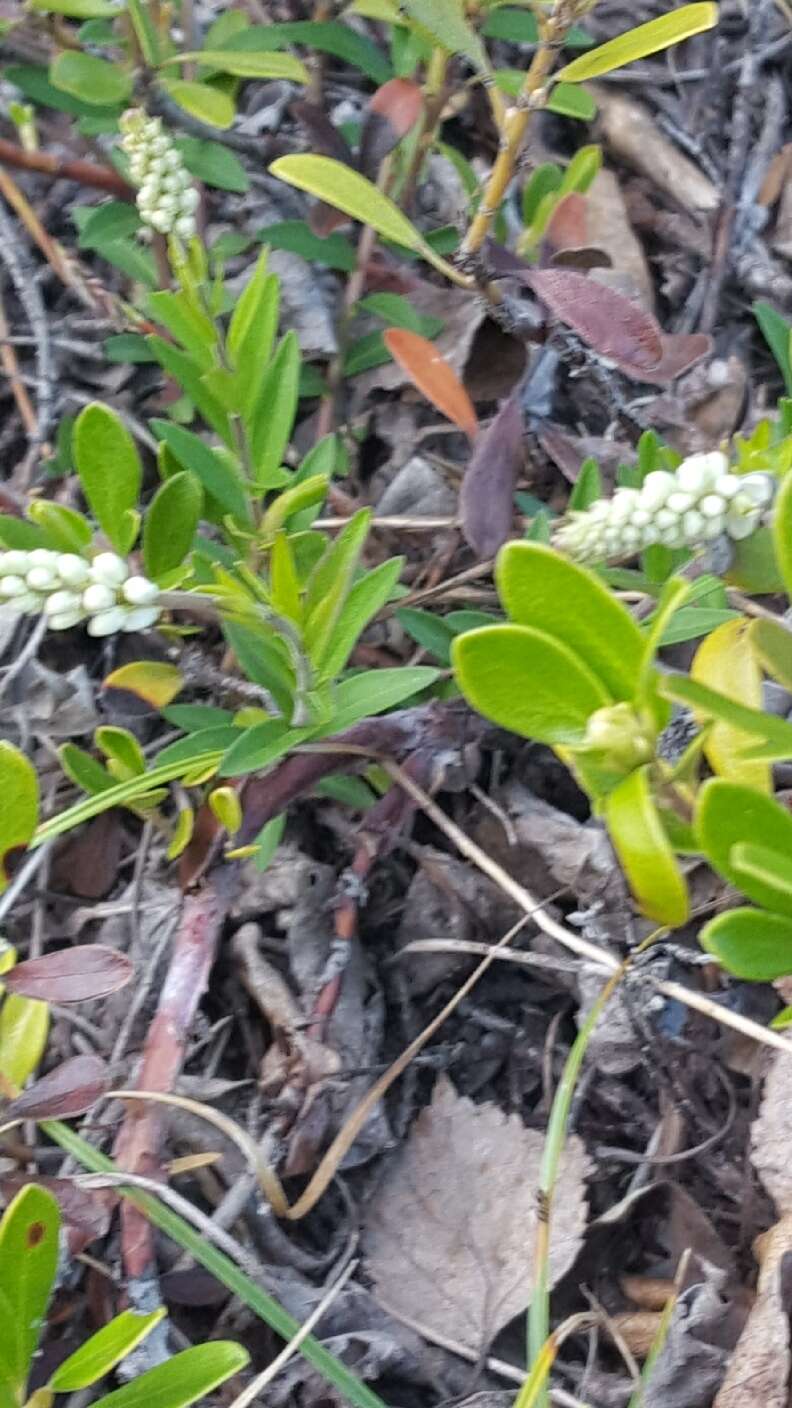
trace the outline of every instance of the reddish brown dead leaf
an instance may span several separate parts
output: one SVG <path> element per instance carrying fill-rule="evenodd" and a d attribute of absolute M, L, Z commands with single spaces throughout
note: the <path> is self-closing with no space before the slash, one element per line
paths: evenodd
<path fill-rule="evenodd" d="M 374 180 L 383 160 L 410 131 L 418 120 L 423 108 L 423 97 L 421 87 L 410 80 L 402 78 L 394 78 L 380 87 L 370 101 L 361 136 L 359 154 L 359 169 L 367 176 Z"/>
<path fill-rule="evenodd" d="M 112 810 L 95 818 L 77 833 L 67 839 L 55 858 L 52 878 L 55 886 L 84 899 L 98 899 L 107 894 L 117 880 L 122 844 L 126 833 L 119 812 Z"/>
<path fill-rule="evenodd" d="M 588 239 L 587 205 L 586 196 L 574 191 L 566 194 L 557 204 L 545 229 L 543 241 L 551 251 L 557 251 L 585 246 Z"/>
<path fill-rule="evenodd" d="M 422 394 L 443 414 L 467 434 L 471 441 L 475 440 L 478 430 L 478 422 L 475 409 L 462 383 L 431 341 L 407 329 L 391 328 L 383 334 L 385 344 L 394 359 Z"/>
<path fill-rule="evenodd" d="M 709 335 L 701 333 L 691 334 L 661 334 L 662 354 L 660 363 L 650 372 L 644 372 L 635 378 L 657 384 L 667 384 L 683 375 L 700 361 L 711 355 L 713 348 L 713 340 Z M 628 375 L 633 375 L 623 365 L 622 370 Z"/>
<path fill-rule="evenodd" d="M 22 962 L 4 975 L 3 982 L 8 990 L 19 995 L 47 1002 L 66 1004 L 101 998 L 119 990 L 129 982 L 134 972 L 133 964 L 124 954 L 108 946 L 97 944 L 66 949 Z"/>
<path fill-rule="evenodd" d="M 554 268 L 526 272 L 523 278 L 556 318 L 574 331 L 592 349 L 635 377 L 655 370 L 662 362 L 663 350 L 661 330 L 655 319 L 623 295 L 574 271 Z"/>
<path fill-rule="evenodd" d="M 517 397 L 513 395 L 506 400 L 488 428 L 479 438 L 461 486 L 460 505 L 464 533 L 467 541 L 480 558 L 485 560 L 493 557 L 510 535 L 514 508 L 513 496 L 518 471 L 522 461 L 523 416 Z"/>
<path fill-rule="evenodd" d="M 50 1191 L 57 1201 L 66 1227 L 68 1250 L 73 1255 L 77 1255 L 93 1242 L 105 1236 L 109 1228 L 111 1213 L 118 1196 L 110 1190 L 93 1190 L 78 1188 L 71 1180 L 42 1176 L 36 1178 L 34 1182 Z M 32 1181 L 30 1177 L 13 1175 L 0 1179 L 0 1188 L 5 1198 L 10 1199 L 17 1192 Z"/>
<path fill-rule="evenodd" d="M 109 1087 L 109 1072 L 104 1062 L 96 1056 L 86 1055 L 67 1060 L 22 1093 L 4 1110 L 4 1117 L 11 1119 L 67 1119 L 86 1112 Z"/>

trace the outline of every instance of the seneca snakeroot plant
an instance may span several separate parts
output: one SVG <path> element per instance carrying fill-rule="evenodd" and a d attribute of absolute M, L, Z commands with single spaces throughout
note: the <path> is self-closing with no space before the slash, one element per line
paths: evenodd
<path fill-rule="evenodd" d="M 159 233 L 176 236 L 187 242 L 195 233 L 195 213 L 199 197 L 178 151 L 157 117 L 149 117 L 142 109 L 129 109 L 122 116 L 120 122 L 123 149 L 129 159 L 130 176 L 134 185 L 138 187 L 136 202 L 143 223 Z"/>
<path fill-rule="evenodd" d="M 774 477 L 765 473 L 730 474 L 727 457 L 719 452 L 694 455 L 683 461 L 674 472 L 659 470 L 648 473 L 641 488 L 619 488 L 611 499 L 599 500 L 586 510 L 570 513 L 553 533 L 553 545 L 578 562 L 600 562 L 606 559 L 631 556 L 652 545 L 661 544 L 671 548 L 695 547 L 726 535 L 734 540 L 744 539 L 755 530 L 774 493 Z"/>
<path fill-rule="evenodd" d="M 66 630 L 86 620 L 88 633 L 96 637 L 145 629 L 153 624 L 160 615 L 159 590 L 155 583 L 140 575 L 132 574 L 125 560 L 111 552 L 100 553 L 91 561 L 74 554 L 43 549 L 29 551 L 13 550 L 0 553 L 0 607 L 22 614 L 44 614 L 49 629 Z"/>

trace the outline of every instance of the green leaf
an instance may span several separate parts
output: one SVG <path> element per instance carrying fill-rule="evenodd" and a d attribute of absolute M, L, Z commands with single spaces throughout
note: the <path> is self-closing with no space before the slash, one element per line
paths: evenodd
<path fill-rule="evenodd" d="M 748 538 L 732 543 L 732 561 L 724 576 L 727 583 L 753 595 L 774 594 L 785 589 L 776 557 L 771 527 L 762 523 Z"/>
<path fill-rule="evenodd" d="M 227 93 L 203 83 L 178 79 L 160 80 L 163 88 L 170 98 L 189 115 L 209 125 L 225 130 L 232 125 L 236 111 L 234 101 Z"/>
<path fill-rule="evenodd" d="M 50 1192 L 30 1182 L 13 1197 L 0 1222 L 0 1283 L 8 1313 L 0 1340 L 0 1378 L 11 1386 L 18 1402 L 24 1403 L 24 1392 L 33 1357 L 38 1345 L 58 1265 L 60 1216 L 57 1203 Z"/>
<path fill-rule="evenodd" d="M 8 882 L 7 863 L 14 853 L 25 848 L 32 838 L 38 821 L 39 793 L 36 771 L 26 756 L 6 740 L 0 740 L 0 891 L 6 888 Z"/>
<path fill-rule="evenodd" d="M 184 680 L 178 669 L 170 664 L 154 660 L 131 661 L 112 671 L 103 681 L 103 690 L 124 690 L 156 709 L 164 710 L 184 687 Z"/>
<path fill-rule="evenodd" d="M 283 80 L 307 84 L 309 75 L 305 65 L 293 55 L 276 52 L 238 52 L 230 48 L 195 51 L 176 55 L 166 60 L 164 64 L 194 62 L 238 77 L 267 80 Z"/>
<path fill-rule="evenodd" d="M 424 242 L 419 232 L 403 214 L 393 201 L 366 178 L 343 163 L 332 158 L 307 154 L 280 157 L 270 165 L 270 172 L 278 178 L 323 200 L 363 224 L 370 226 L 383 237 L 417 252 L 424 250 Z"/>
<path fill-rule="evenodd" d="M 452 661 L 460 688 L 473 707 L 492 721 L 521 735 L 551 745 L 573 745 L 582 743 L 590 714 L 612 702 L 601 679 L 592 673 L 585 661 L 562 641 L 534 628 L 520 625 L 498 625 L 469 632 L 456 638 L 452 645 Z"/>
<path fill-rule="evenodd" d="M 60 746 L 58 752 L 61 765 L 67 777 L 79 787 L 90 795 L 96 795 L 114 786 L 114 779 L 107 769 L 90 754 L 70 741 Z"/>
<path fill-rule="evenodd" d="M 235 153 L 221 143 L 190 137 L 181 137 L 175 143 L 187 169 L 193 177 L 215 188 L 241 194 L 246 193 L 251 185 L 244 167 Z"/>
<path fill-rule="evenodd" d="M 208 389 L 201 378 L 201 370 L 185 352 L 156 335 L 148 335 L 147 343 L 157 361 L 180 384 L 203 418 L 228 446 L 232 446 L 233 438 L 228 415 L 220 402 Z"/>
<path fill-rule="evenodd" d="M 60 551 L 82 555 L 93 539 L 93 527 L 84 515 L 66 506 L 41 499 L 33 499 L 28 506 L 27 512 L 32 521 L 43 529 L 51 546 Z"/>
<path fill-rule="evenodd" d="M 94 1401 L 93 1408 L 184 1408 L 209 1394 L 212 1390 L 245 1367 L 249 1361 L 249 1355 L 243 1347 L 230 1341 L 211 1341 L 182 1351 L 169 1360 L 147 1371 L 122 1387 Z"/>
<path fill-rule="evenodd" d="M 403 0 L 404 8 L 411 18 L 419 22 L 433 37 L 441 48 L 448 52 L 464 55 L 479 72 L 487 72 L 489 67 L 486 51 L 479 36 L 466 20 L 462 0 Z"/>
<path fill-rule="evenodd" d="M 722 966 L 737 977 L 746 980 L 768 982 L 792 973 L 792 919 L 782 915 L 763 912 L 748 908 L 737 908 L 716 916 L 701 929 L 698 936 L 701 946 L 716 957 Z"/>
<path fill-rule="evenodd" d="M 690 669 L 691 679 L 712 688 L 746 706 L 760 710 L 762 705 L 762 677 L 752 646 L 746 618 L 741 616 L 716 628 L 699 646 Z M 710 731 L 704 746 L 704 752 L 713 771 L 729 780 L 742 783 L 767 793 L 772 788 L 768 764 L 745 759 L 744 752 L 748 740 L 744 732 L 724 720 L 718 720 Z"/>
<path fill-rule="evenodd" d="M 613 791 L 604 804 L 604 819 L 634 896 L 643 913 L 662 924 L 674 928 L 686 923 L 689 912 L 688 891 L 651 794 L 649 767 L 644 766 L 629 774 Z"/>
<path fill-rule="evenodd" d="M 334 630 L 350 591 L 353 577 L 368 533 L 371 516 L 370 510 L 363 509 L 354 514 L 334 542 L 330 544 L 314 568 L 308 580 L 304 605 L 305 617 L 304 639 L 307 652 L 316 668 L 331 647 Z"/>
<path fill-rule="evenodd" d="M 332 718 L 322 733 L 334 734 L 350 727 L 362 719 L 385 711 L 405 702 L 409 698 L 432 685 L 439 677 L 439 670 L 423 666 L 404 666 L 396 668 L 383 668 L 362 672 L 343 681 L 336 687 Z"/>
<path fill-rule="evenodd" d="M 406 607 L 396 611 L 396 618 L 407 633 L 417 644 L 437 658 L 443 665 L 449 665 L 451 661 L 451 645 L 457 633 L 445 619 L 431 612 Z"/>
<path fill-rule="evenodd" d="M 303 44 L 312 52 L 320 51 L 328 53 L 359 69 L 378 85 L 384 84 L 394 73 L 378 45 L 345 24 L 333 21 L 296 21 L 254 26 L 250 26 L 215 47 L 238 52 L 260 52 L 295 44 Z"/>
<path fill-rule="evenodd" d="M 239 735 L 230 745 L 222 757 L 218 771 L 221 777 L 235 777 L 244 775 L 252 771 L 260 771 L 270 766 L 288 753 L 300 743 L 314 736 L 317 731 L 315 726 L 292 728 L 281 719 L 271 719 L 255 725 L 241 732 L 236 730 Z"/>
<path fill-rule="evenodd" d="M 115 125 L 119 112 L 119 105 L 99 108 L 88 102 L 75 97 L 50 83 L 45 69 L 39 66 L 32 65 L 11 65 L 5 69 L 5 77 L 32 101 L 78 117 L 83 117 L 87 114 L 103 117 Z"/>
<path fill-rule="evenodd" d="M 27 0 L 27 8 L 33 12 L 61 14 L 69 18 L 79 19 L 110 18 L 116 17 L 119 13 L 119 6 L 111 0 Z"/>
<path fill-rule="evenodd" d="M 772 525 L 773 542 L 777 561 L 782 575 L 787 596 L 792 597 L 792 473 L 788 473 L 783 480 L 778 492 L 774 506 Z"/>
<path fill-rule="evenodd" d="M 287 220 L 260 227 L 256 236 L 273 249 L 282 249 L 296 254 L 311 263 L 318 263 L 343 272 L 352 272 L 356 263 L 356 251 L 350 241 L 337 231 L 326 237 L 317 236 L 304 220 Z"/>
<path fill-rule="evenodd" d="M 603 496 L 602 478 L 598 463 L 595 459 L 590 457 L 583 462 L 568 501 L 568 511 L 583 511 L 589 508 L 595 502 Z"/>
<path fill-rule="evenodd" d="M 563 557 L 553 549 L 541 543 L 513 542 L 503 548 L 496 563 L 496 580 L 501 600 L 512 621 L 545 633 L 566 645 L 602 684 L 613 700 L 631 699 L 636 689 L 644 650 L 644 640 L 640 630 L 627 611 L 613 596 L 595 574 Z"/>
<path fill-rule="evenodd" d="M 142 226 L 142 222 L 135 206 L 128 202 L 117 200 L 109 200 L 89 210 L 85 218 L 75 222 L 78 226 L 80 248 L 102 250 L 106 245 L 120 238 L 134 235 Z"/>
<path fill-rule="evenodd" d="M 266 372 L 251 408 L 251 442 L 255 481 L 260 490 L 275 487 L 277 474 L 289 442 L 298 405 L 301 356 L 298 337 L 294 330 L 290 330 L 283 338 Z"/>
<path fill-rule="evenodd" d="M 583 121 L 590 122 L 594 120 L 598 111 L 596 101 L 587 90 L 570 83 L 558 82 L 551 90 L 547 103 L 547 109 L 560 115 Z"/>
<path fill-rule="evenodd" d="M 270 629 L 254 629 L 227 620 L 223 626 L 224 634 L 247 678 L 271 692 L 278 707 L 285 716 L 290 716 L 293 704 L 294 682 L 280 643 Z"/>
<path fill-rule="evenodd" d="M 208 798 L 210 809 L 222 827 L 233 837 L 242 825 L 243 816 L 241 804 L 238 793 L 232 786 L 220 786 L 212 789 Z"/>
<path fill-rule="evenodd" d="M 246 494 L 239 475 L 233 471 L 222 455 L 208 446 L 199 436 L 168 421 L 155 419 L 150 422 L 151 428 L 158 438 L 165 443 L 178 462 L 198 478 L 206 492 L 239 524 L 245 527 L 252 526 L 251 513 Z"/>
<path fill-rule="evenodd" d="M 597 77 L 658 52 L 713 27 L 718 21 L 718 6 L 713 3 L 694 3 L 683 6 L 635 28 L 600 46 L 582 54 L 555 74 L 555 81 L 578 82 Z"/>
<path fill-rule="evenodd" d="M 445 324 L 441 319 L 426 316 L 417 311 L 405 296 L 387 292 L 369 294 L 361 300 L 357 306 L 360 311 L 370 312 L 381 319 L 389 327 L 403 328 L 420 334 L 427 338 L 433 338 L 442 331 Z"/>
<path fill-rule="evenodd" d="M 256 838 L 255 844 L 257 848 L 253 860 L 254 867 L 259 871 L 266 870 L 273 858 L 281 842 L 285 830 L 286 820 L 286 813 L 274 817 L 264 825 Z"/>
<path fill-rule="evenodd" d="M 191 548 L 202 509 L 203 497 L 200 484 L 194 474 L 184 471 L 174 475 L 163 483 L 157 491 L 145 515 L 143 529 L 143 556 L 145 573 L 150 578 L 157 581 L 184 561 Z"/>
<path fill-rule="evenodd" d="M 360 636 L 369 623 L 390 599 L 401 574 L 405 559 L 400 557 L 381 563 L 353 584 L 339 614 L 329 638 L 327 648 L 320 653 L 316 666 L 320 682 L 331 680 L 340 674 Z"/>
<path fill-rule="evenodd" d="M 196 305 L 193 299 L 183 292 L 158 291 L 149 295 L 148 310 L 155 322 L 166 328 L 191 356 L 196 366 L 204 373 L 213 367 L 218 339 L 217 329 L 211 317 Z"/>
<path fill-rule="evenodd" d="M 48 1382 L 47 1388 L 53 1392 L 74 1392 L 88 1387 L 108 1373 L 138 1345 L 167 1314 L 164 1307 L 145 1315 L 126 1310 L 117 1316 L 93 1335 L 77 1350 L 61 1363 Z"/>
<path fill-rule="evenodd" d="M 260 255 L 253 273 L 236 304 L 228 328 L 227 347 L 235 368 L 235 375 L 240 387 L 239 406 L 248 418 L 253 409 L 256 391 L 262 380 L 269 362 L 277 328 L 280 302 L 280 285 L 277 276 L 268 272 L 268 252 L 265 248 Z"/>
<path fill-rule="evenodd" d="M 118 766 L 119 771 L 117 775 L 121 778 L 125 776 L 139 776 L 144 774 L 146 769 L 146 761 L 139 743 L 130 731 L 119 726 L 103 725 L 96 729 L 95 741 L 98 748 L 103 752 L 110 762 Z"/>
<path fill-rule="evenodd" d="M 790 337 L 792 325 L 769 303 L 760 300 L 753 303 L 753 311 L 762 333 L 782 373 L 787 394 L 792 396 L 792 361 L 790 357 Z"/>
<path fill-rule="evenodd" d="M 49 76 L 54 87 L 68 93 L 82 102 L 95 106 L 107 106 L 126 103 L 133 93 L 133 76 L 117 64 L 113 64 L 78 50 L 67 49 L 60 53 L 50 65 Z"/>
<path fill-rule="evenodd" d="M 83 408 L 76 420 L 73 433 L 73 455 L 83 492 L 102 530 L 118 552 L 124 556 L 129 550 L 137 533 L 137 517 L 135 512 L 141 488 L 142 466 L 132 437 L 119 417 L 108 406 L 95 402 Z"/>
<path fill-rule="evenodd" d="M 11 1086 L 20 1091 L 36 1069 L 45 1050 L 49 1028 L 49 1009 L 47 1003 L 15 994 L 11 994 L 4 999 L 0 1011 L 0 1073 Z"/>
<path fill-rule="evenodd" d="M 762 711 L 751 709 L 686 676 L 672 673 L 660 677 L 657 688 L 665 697 L 690 706 L 705 717 L 723 720 L 735 729 L 760 738 L 761 742 L 745 750 L 745 757 L 766 761 L 778 761 L 792 758 L 792 724 Z"/>
<path fill-rule="evenodd" d="M 747 876 L 752 883 L 759 883 L 773 888 L 777 894 L 785 896 L 789 904 L 784 906 L 786 912 L 792 917 L 792 858 L 750 842 L 742 842 L 735 846 L 731 853 L 731 862 L 736 874 L 743 878 Z M 777 911 L 780 907 L 776 901 L 774 907 Z"/>
<path fill-rule="evenodd" d="M 712 866 L 733 885 L 754 902 L 792 917 L 792 901 L 785 884 L 777 885 L 769 873 L 763 877 L 740 864 L 742 846 L 748 844 L 784 858 L 792 855 L 792 816 L 779 803 L 749 787 L 718 779 L 711 779 L 704 784 L 699 793 L 695 819 L 695 825 L 700 844 Z"/>
<path fill-rule="evenodd" d="M 38 526 L 14 516 L 0 514 L 0 544 L 3 548 L 20 549 L 25 551 L 41 547 L 53 547 L 47 536 Z"/>

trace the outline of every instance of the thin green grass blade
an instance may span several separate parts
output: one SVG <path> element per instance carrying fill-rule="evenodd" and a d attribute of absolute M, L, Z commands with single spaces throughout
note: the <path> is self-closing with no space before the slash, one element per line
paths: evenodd
<path fill-rule="evenodd" d="M 123 1188 L 119 1191 L 141 1210 L 151 1222 L 191 1255 L 287 1342 L 300 1330 L 300 1325 L 278 1302 L 240 1270 L 229 1257 L 211 1245 L 181 1217 L 153 1196 L 140 1190 Z M 387 1408 L 383 1400 L 315 1339 L 309 1335 L 300 1344 L 299 1351 L 318 1372 L 343 1395 L 352 1408 Z M 97 1173 L 112 1173 L 123 1176 L 123 1172 L 106 1156 L 96 1150 L 68 1126 L 59 1121 L 41 1121 L 41 1129 L 86 1168 Z"/>

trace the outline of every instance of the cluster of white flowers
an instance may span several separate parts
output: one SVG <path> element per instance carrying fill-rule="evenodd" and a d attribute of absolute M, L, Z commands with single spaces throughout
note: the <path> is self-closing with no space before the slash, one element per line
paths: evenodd
<path fill-rule="evenodd" d="M 122 145 L 129 159 L 131 179 L 138 188 L 137 205 L 142 221 L 156 231 L 189 240 L 195 233 L 195 211 L 200 199 L 179 153 L 157 117 L 149 117 L 142 109 L 129 109 L 121 117 Z"/>
<path fill-rule="evenodd" d="M 89 635 L 98 637 L 144 629 L 156 621 L 160 613 L 159 587 L 144 576 L 132 575 L 124 559 L 112 552 L 100 553 L 90 561 L 75 554 L 43 549 L 29 551 L 13 550 L 0 552 L 0 606 L 25 614 L 44 614 L 51 629 L 66 630 L 86 620 Z"/>
<path fill-rule="evenodd" d="M 633 555 L 654 544 L 662 544 L 671 548 L 697 547 L 725 535 L 736 541 L 745 538 L 755 530 L 774 493 L 774 478 L 766 473 L 731 474 L 726 456 L 719 452 L 693 455 L 682 462 L 674 472 L 660 470 L 649 472 L 640 488 L 620 488 L 611 499 L 597 500 L 588 510 L 570 512 L 554 531 L 553 544 L 561 551 L 580 562 L 596 562 Z"/>

